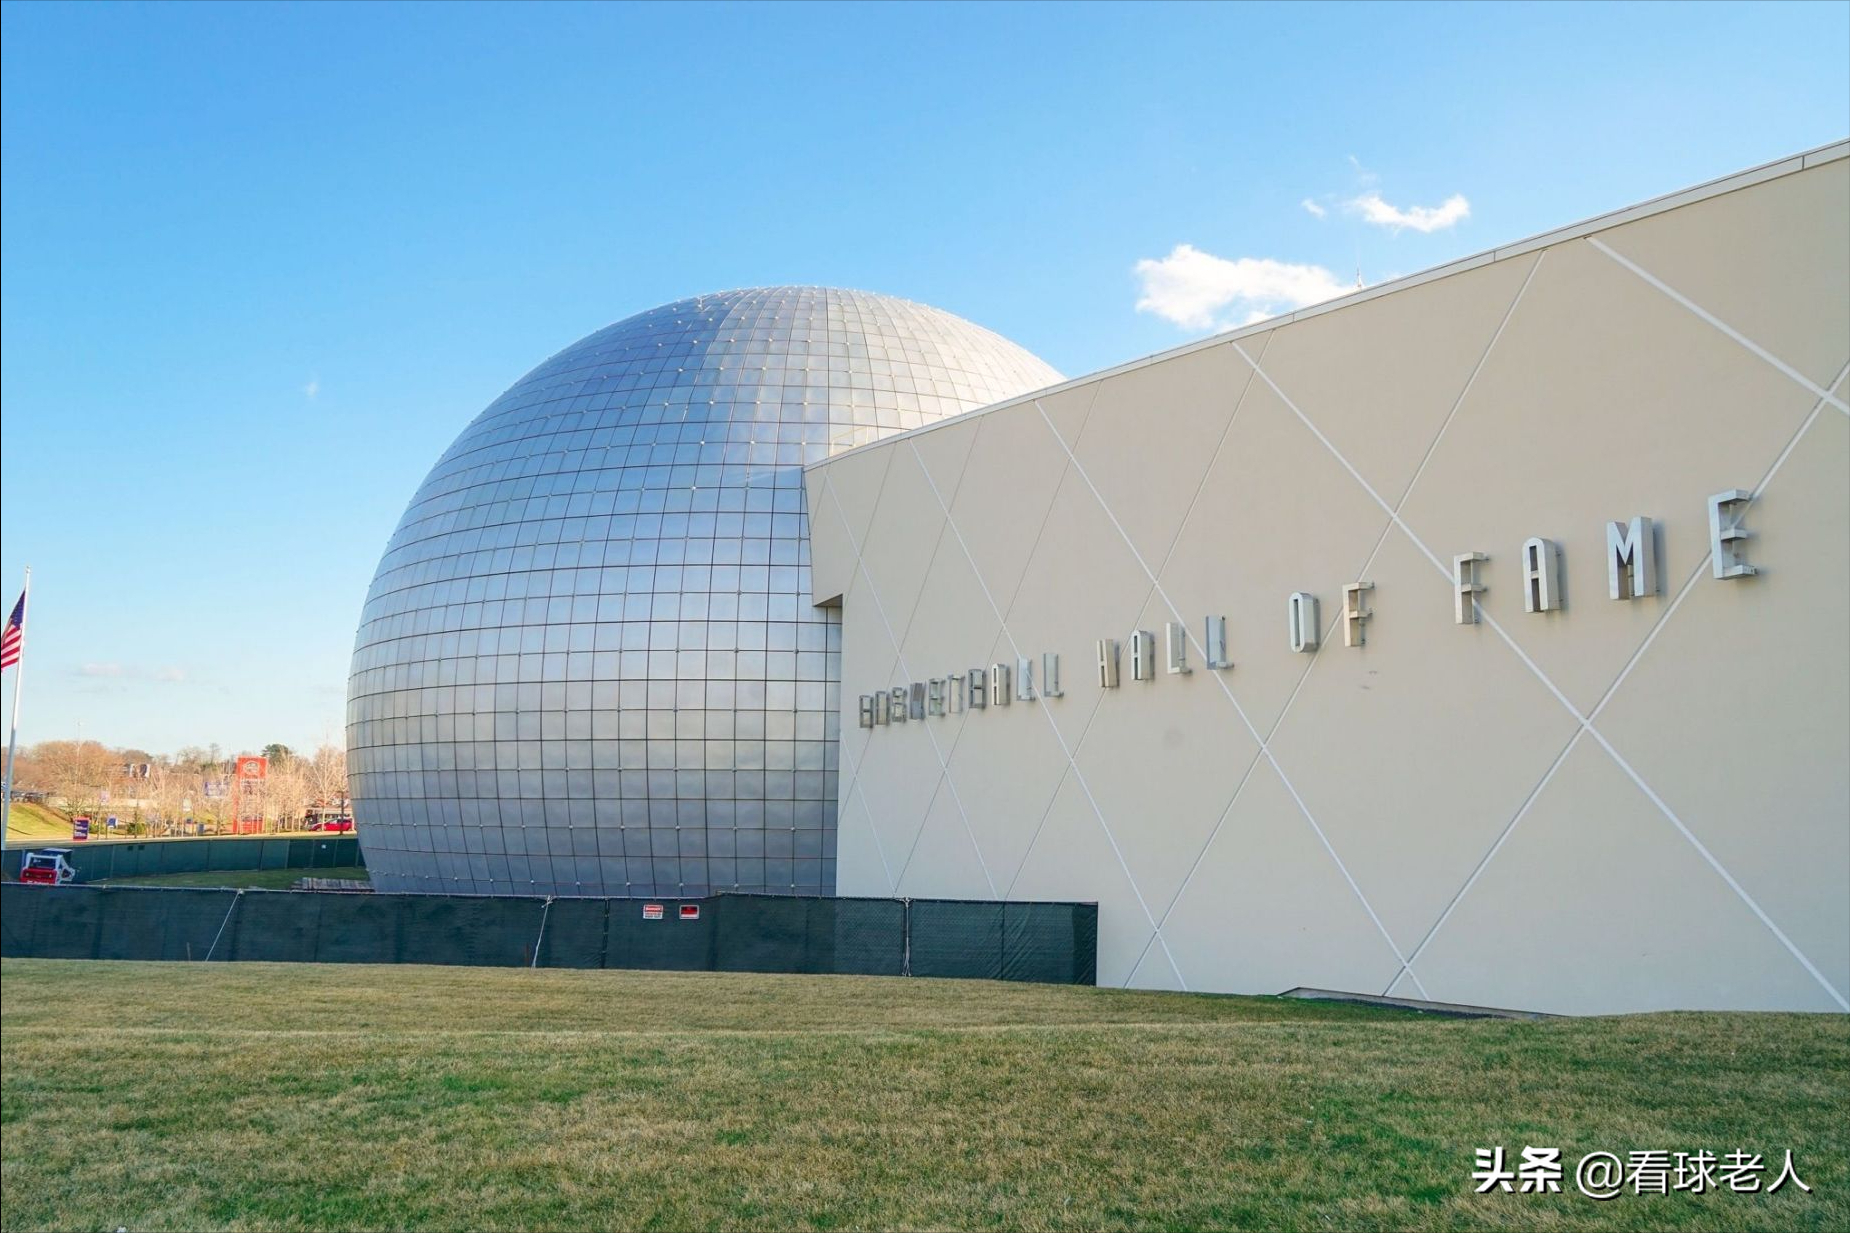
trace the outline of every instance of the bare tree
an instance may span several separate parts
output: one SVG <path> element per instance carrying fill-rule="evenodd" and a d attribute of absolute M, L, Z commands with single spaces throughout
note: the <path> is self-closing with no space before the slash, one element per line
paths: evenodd
<path fill-rule="evenodd" d="M 266 822 L 274 830 L 296 829 L 310 801 L 311 791 L 307 766 L 301 759 L 287 756 L 271 763 L 262 787 L 263 813 Z"/>
<path fill-rule="evenodd" d="M 108 789 L 120 763 L 104 745 L 95 741 L 46 741 L 33 747 L 32 761 L 48 792 L 64 801 L 69 808 L 79 811 L 90 809 L 101 804 L 103 793 Z"/>
<path fill-rule="evenodd" d="M 152 833 L 175 833 L 189 816 L 221 833 L 234 830 L 239 810 L 241 785 L 234 775 L 236 758 L 224 759 L 217 744 L 183 747 L 170 757 L 153 755 L 134 746 L 114 750 L 96 741 L 55 740 L 20 749 L 15 779 L 15 791 L 43 792 L 71 813 L 106 813 L 114 802 L 135 806 L 136 818 L 147 822 Z M 254 801 L 268 829 L 295 829 L 312 808 L 345 811 L 348 805 L 347 760 L 345 747 L 328 742 L 307 757 L 277 743 L 266 747 L 269 764 Z M 207 785 L 225 792 L 208 796 Z"/>
<path fill-rule="evenodd" d="M 195 767 L 164 760 L 156 762 L 151 772 L 147 793 L 152 802 L 163 833 L 176 833 L 202 796 L 202 779 Z"/>
<path fill-rule="evenodd" d="M 307 765 L 310 791 L 315 803 L 321 807 L 339 809 L 345 813 L 348 797 L 347 768 L 347 753 L 344 745 L 322 744 Z"/>
<path fill-rule="evenodd" d="M 48 793 L 51 789 L 47 775 L 42 763 L 38 759 L 36 746 L 18 748 L 16 762 L 13 768 L 13 787 L 15 792 L 33 792 Z"/>
<path fill-rule="evenodd" d="M 219 747 L 215 742 L 208 750 L 208 759 L 202 768 L 201 799 L 196 803 L 195 818 L 203 824 L 209 819 L 214 833 L 235 833 L 239 800 L 237 795 L 238 784 L 232 773 L 235 763 L 235 756 L 228 762 L 221 759 L 218 753 Z"/>

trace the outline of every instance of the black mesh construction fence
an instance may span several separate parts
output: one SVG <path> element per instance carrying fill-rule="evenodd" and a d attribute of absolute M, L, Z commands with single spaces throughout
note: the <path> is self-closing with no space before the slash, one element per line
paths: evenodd
<path fill-rule="evenodd" d="M 54 847 L 66 852 L 79 884 L 113 878 L 185 873 L 224 872 L 266 869 L 317 869 L 363 867 L 364 863 L 356 836 L 307 836 L 194 838 L 144 841 L 99 841 L 91 843 L 52 843 L 23 847 L 9 847 L 0 854 L 0 869 L 8 881 L 17 879 L 23 858 L 28 852 Z"/>
<path fill-rule="evenodd" d="M 1096 982 L 1097 905 L 1081 903 L 865 899 L 735 895 L 679 900 L 498 897 L 141 887 L 47 886 L 0 883 L 0 955 L 12 957 L 376 963 L 906 975 L 1080 984 Z"/>
<path fill-rule="evenodd" d="M 910 903 L 910 970 L 913 975 L 975 978 L 1046 983 L 1095 984 L 1097 928 L 1096 904 L 1081 921 L 1070 911 L 1075 905 L 1063 903 L 911 899 Z"/>

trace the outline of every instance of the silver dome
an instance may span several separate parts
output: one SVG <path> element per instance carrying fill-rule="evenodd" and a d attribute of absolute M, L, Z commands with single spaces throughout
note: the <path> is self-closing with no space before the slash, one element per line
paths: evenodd
<path fill-rule="evenodd" d="M 348 688 L 348 736 L 354 807 L 366 861 L 378 889 L 508 894 L 693 895 L 725 890 L 828 895 L 834 891 L 840 614 L 811 606 L 802 466 L 845 448 L 1056 383 L 1056 371 L 1005 339 L 938 309 L 885 296 L 826 288 L 784 287 L 732 291 L 670 303 L 599 330 L 530 371 L 470 424 L 425 477 L 389 542 L 365 601 Z"/>

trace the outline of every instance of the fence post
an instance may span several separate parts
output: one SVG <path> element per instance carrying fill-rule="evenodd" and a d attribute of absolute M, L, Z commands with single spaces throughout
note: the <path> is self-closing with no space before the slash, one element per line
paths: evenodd
<path fill-rule="evenodd" d="M 541 944 L 551 904 L 554 900 L 554 896 L 548 896 L 544 901 L 538 931 L 534 945 L 530 968 L 537 968 Z"/>
<path fill-rule="evenodd" d="M 241 888 L 235 891 L 233 900 L 224 918 L 204 959 L 205 962 L 210 962 L 213 953 L 245 891 Z"/>
<path fill-rule="evenodd" d="M 326 900 L 318 896 L 312 900 L 315 924 L 313 939 L 311 945 L 311 955 L 314 962 L 321 962 L 320 947 L 321 924 Z M 296 902 L 309 902 L 298 897 Z M 288 858 L 285 852 L 285 863 Z M 309 892 L 300 892 L 304 894 Z"/>
<path fill-rule="evenodd" d="M 1007 978 L 1008 965 L 1009 905 L 1007 901 L 1003 901 L 1000 906 L 999 916 L 997 977 L 1002 980 Z"/>
<path fill-rule="evenodd" d="M 912 901 L 910 897 L 903 897 L 902 952 L 902 968 L 901 975 L 908 978 L 912 975 L 910 967 L 911 911 Z"/>

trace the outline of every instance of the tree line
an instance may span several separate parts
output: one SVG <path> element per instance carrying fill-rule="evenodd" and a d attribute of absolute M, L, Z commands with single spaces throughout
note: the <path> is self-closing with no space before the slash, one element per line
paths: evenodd
<path fill-rule="evenodd" d="M 187 827 L 218 833 L 231 832 L 238 818 L 240 788 L 234 773 L 239 754 L 225 754 L 218 745 L 185 747 L 170 755 L 156 755 L 134 747 L 111 747 L 93 740 L 50 740 L 19 749 L 14 778 L 14 799 L 37 797 L 70 816 L 89 815 L 99 824 L 111 814 L 132 833 L 173 834 Z M 245 817 L 260 816 L 265 831 L 301 829 L 316 816 L 336 816 L 348 813 L 346 749 L 329 743 L 306 755 L 274 742 L 259 752 L 268 760 L 267 774 L 246 802 Z"/>

